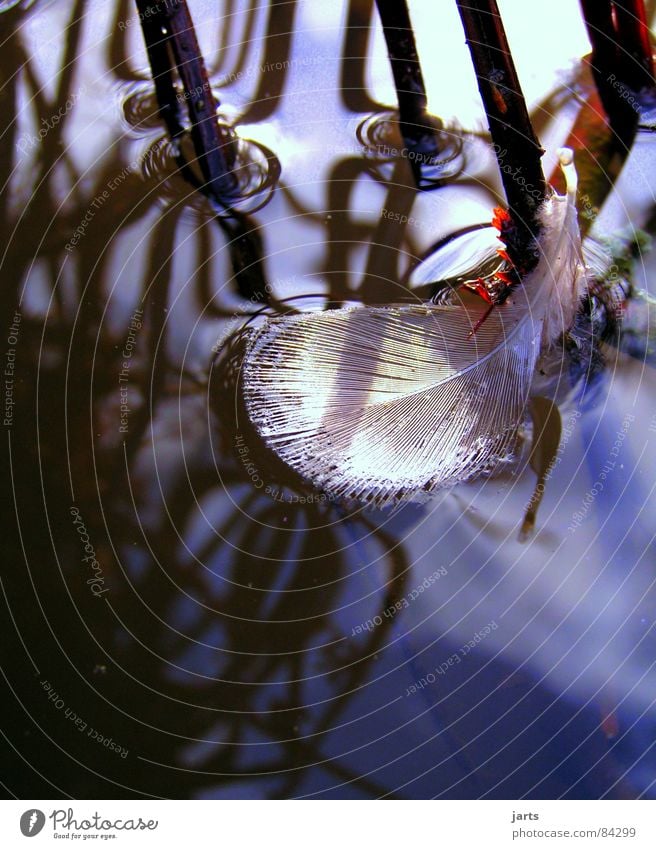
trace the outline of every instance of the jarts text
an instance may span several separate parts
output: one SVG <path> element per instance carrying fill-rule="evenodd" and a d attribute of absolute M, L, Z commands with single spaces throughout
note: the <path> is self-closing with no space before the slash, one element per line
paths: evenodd
<path fill-rule="evenodd" d="M 535 821 L 539 820 L 539 815 L 535 813 L 527 813 L 517 812 L 513 811 L 511 823 L 514 823 L 518 821 L 523 821 L 530 820 Z"/>

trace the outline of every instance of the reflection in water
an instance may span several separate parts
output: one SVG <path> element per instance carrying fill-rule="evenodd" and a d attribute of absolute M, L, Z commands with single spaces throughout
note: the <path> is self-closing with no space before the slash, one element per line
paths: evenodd
<path fill-rule="evenodd" d="M 238 237 L 218 228 L 214 212 L 173 171 L 155 112 L 149 72 L 133 5 L 72 1 L 14 5 L 2 15 L 8 32 L 1 58 L 5 125 L 1 139 L 2 316 L 7 338 L 6 431 L 10 481 L 3 593 L 7 603 L 2 670 L 8 684 L 3 749 L 9 792 L 24 797 L 221 796 L 578 797 L 651 795 L 654 617 L 650 454 L 654 436 L 646 406 L 654 387 L 651 366 L 610 345 L 594 390 L 580 398 L 580 369 L 563 396 L 564 443 L 547 481 L 536 534 L 526 545 L 516 539 L 535 481 L 529 470 L 462 487 L 392 513 L 349 509 L 307 488 L 267 456 L 234 406 L 234 365 L 216 357 L 250 315 L 299 308 L 295 298 L 378 304 L 398 299 L 401 281 L 437 241 L 487 220 L 499 188 L 481 138 L 463 132 L 463 170 L 434 191 L 416 193 L 409 164 L 399 159 L 390 173 L 374 175 L 355 133 L 367 114 L 390 111 L 395 98 L 372 2 L 335 3 L 318 29 L 315 10 L 293 3 L 191 3 L 204 54 L 228 120 L 260 150 L 271 150 L 281 163 L 280 182 L 265 207 L 249 209 L 261 240 L 267 297 L 239 294 L 229 242 Z M 434 14 L 420 2 L 418 32 Z M 563 142 L 572 122 L 551 131 Z"/>

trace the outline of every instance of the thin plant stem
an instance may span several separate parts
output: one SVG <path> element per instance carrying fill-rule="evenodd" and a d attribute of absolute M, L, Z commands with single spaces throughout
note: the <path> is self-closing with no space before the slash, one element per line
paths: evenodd
<path fill-rule="evenodd" d="M 427 99 L 424 81 L 406 0 L 375 0 L 383 29 L 398 99 L 400 130 L 405 142 L 415 147 L 420 146 L 424 149 L 431 146 L 437 151 L 437 141 L 434 128 L 427 118 Z"/>
<path fill-rule="evenodd" d="M 142 20 L 142 29 L 149 61 L 151 67 L 160 116 L 166 125 L 170 136 L 175 139 L 180 138 L 185 132 L 181 117 L 180 101 L 177 96 L 174 73 L 172 68 L 166 39 L 161 33 L 161 28 L 154 18 L 148 17 Z"/>
<path fill-rule="evenodd" d="M 623 0 L 623 2 L 614 2 L 614 10 L 618 43 L 621 48 L 620 54 L 621 78 L 630 88 L 637 92 L 645 89 L 654 87 L 654 70 L 652 48 L 644 0 Z"/>
<path fill-rule="evenodd" d="M 526 249 L 532 243 L 539 229 L 537 212 L 546 195 L 547 188 L 541 164 L 541 158 L 544 152 L 535 134 L 515 68 L 496 0 L 456 0 L 477 77 L 478 85 L 485 110 L 513 225 L 518 231 L 517 242 L 509 241 L 508 252 L 515 265 L 520 268 L 526 263 Z"/>
<path fill-rule="evenodd" d="M 593 77 L 611 128 L 621 147 L 625 150 L 631 144 L 638 121 L 638 110 L 634 107 L 639 98 L 631 98 L 630 104 L 628 94 L 654 88 L 652 52 L 644 0 L 624 0 L 620 3 L 609 0 L 580 0 L 588 35 L 592 48 L 591 64 Z"/>
<path fill-rule="evenodd" d="M 163 4 L 152 5 L 150 0 L 135 0 L 140 13 L 143 34 L 154 80 L 160 114 L 172 139 L 179 142 L 186 133 L 182 118 L 182 102 L 186 106 L 190 124 L 190 133 L 202 179 L 189 165 L 178 143 L 176 159 L 182 177 L 221 209 L 216 215 L 217 222 L 229 240 L 232 265 L 237 288 L 244 297 L 264 298 L 266 290 L 261 237 L 247 215 L 232 208 L 228 199 L 235 196 L 237 180 L 233 170 L 236 163 L 236 151 L 232 133 L 217 121 L 218 101 L 212 93 L 204 62 L 185 0 L 168 0 Z M 174 65 L 182 83 L 183 93 L 176 91 Z"/>
<path fill-rule="evenodd" d="M 235 179 L 231 169 L 235 160 L 232 136 L 217 120 L 218 101 L 213 95 L 191 17 L 185 0 L 171 0 L 153 7 L 150 0 L 136 0 L 141 15 L 143 31 L 161 113 L 173 138 L 178 138 L 183 132 L 181 121 L 181 100 L 185 105 L 190 119 L 190 132 L 199 168 L 204 178 L 207 192 L 218 200 L 235 186 Z M 172 63 L 174 62 L 183 87 L 183 94 L 176 92 Z"/>
<path fill-rule="evenodd" d="M 626 143 L 630 142 L 636 125 L 635 115 L 626 103 L 622 101 L 613 85 L 619 69 L 618 48 L 616 37 L 612 0 L 580 0 L 586 28 L 592 48 L 591 61 L 592 74 L 603 106 L 616 137 Z"/>

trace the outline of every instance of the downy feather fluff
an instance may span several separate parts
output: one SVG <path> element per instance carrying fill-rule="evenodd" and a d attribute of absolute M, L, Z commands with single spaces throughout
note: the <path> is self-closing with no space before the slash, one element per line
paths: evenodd
<path fill-rule="evenodd" d="M 554 194 L 542 204 L 538 265 L 477 328 L 488 306 L 483 300 L 473 306 L 400 305 L 350 308 L 273 318 L 251 334 L 244 361 L 243 387 L 247 411 L 259 435 L 279 457 L 318 488 L 337 497 L 385 505 L 401 499 L 420 499 L 433 490 L 493 472 L 512 457 L 518 426 L 522 423 L 537 358 L 574 320 L 583 284 L 583 267 L 575 204 L 576 178 L 569 151 L 562 151 L 561 162 L 569 186 L 565 197 Z"/>

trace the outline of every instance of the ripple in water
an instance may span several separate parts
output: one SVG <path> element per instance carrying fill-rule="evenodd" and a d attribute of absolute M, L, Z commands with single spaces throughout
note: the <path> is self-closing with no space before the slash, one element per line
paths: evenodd
<path fill-rule="evenodd" d="M 126 85 L 121 85 L 121 111 L 123 120 L 133 132 L 139 135 L 151 133 L 161 129 L 162 120 L 159 114 L 159 108 L 156 98 L 154 89 L 151 84 L 139 82 L 132 82 Z"/>
<path fill-rule="evenodd" d="M 227 216 L 233 211 L 244 213 L 256 212 L 268 203 L 277 185 L 281 170 L 279 161 L 272 151 L 256 141 L 238 138 L 232 129 L 228 128 L 235 144 L 236 156 L 233 172 L 236 181 L 234 187 L 222 195 L 220 200 Z M 192 190 L 189 185 L 179 178 L 173 179 L 179 170 L 177 158 L 181 152 L 200 181 L 200 175 L 193 166 L 195 155 L 190 137 L 187 133 L 183 139 L 172 141 L 167 137 L 161 137 L 149 148 L 142 162 L 142 172 L 147 179 L 155 179 L 160 182 L 161 198 L 165 204 L 183 201 L 191 204 L 197 211 L 207 210 L 206 201 L 201 194 Z"/>
<path fill-rule="evenodd" d="M 415 168 L 419 178 L 418 187 L 423 190 L 437 188 L 444 180 L 455 177 L 461 172 L 464 164 L 462 136 L 454 130 L 444 129 L 442 121 L 432 116 L 427 116 L 427 120 L 433 126 L 438 144 L 437 153 L 417 145 L 412 145 L 404 141 L 401 133 L 398 113 L 393 111 L 369 115 L 357 128 L 357 137 L 364 149 L 364 155 L 371 163 L 372 171 L 377 178 L 386 182 L 391 179 L 395 163 L 400 159 L 405 159 Z"/>

